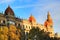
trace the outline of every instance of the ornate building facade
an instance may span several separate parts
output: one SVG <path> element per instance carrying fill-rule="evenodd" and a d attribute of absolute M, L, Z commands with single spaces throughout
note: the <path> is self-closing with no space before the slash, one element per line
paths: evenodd
<path fill-rule="evenodd" d="M 8 6 L 5 11 L 4 14 L 0 13 L 0 26 L 8 26 L 9 28 L 9 25 L 13 25 L 17 27 L 19 27 L 25 31 L 25 35 L 26 33 L 30 33 L 28 32 L 33 28 L 31 27 L 36 27 L 41 28 L 39 29 L 46 31 L 44 32 L 49 32 L 51 34 L 48 36 L 53 37 L 54 37 L 53 22 L 53 21 L 50 15 L 50 12 L 48 12 L 47 19 L 44 24 L 45 25 L 37 23 L 36 20 L 32 14 L 29 18 L 30 19 L 22 19 L 15 17 L 15 15 L 13 11 L 10 7 L 11 6 Z"/>

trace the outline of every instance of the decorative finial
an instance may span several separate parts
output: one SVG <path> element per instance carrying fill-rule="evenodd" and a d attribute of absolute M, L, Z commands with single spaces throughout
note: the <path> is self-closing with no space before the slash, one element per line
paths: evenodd
<path fill-rule="evenodd" d="M 32 12 L 31 15 L 32 17 Z"/>
<path fill-rule="evenodd" d="M 48 10 L 47 18 L 51 17 L 50 16 L 50 12 Z"/>
<path fill-rule="evenodd" d="M 48 10 L 48 16 L 50 16 L 50 12 Z"/>
<path fill-rule="evenodd" d="M 8 8 L 10 8 L 10 5 L 8 5 Z"/>

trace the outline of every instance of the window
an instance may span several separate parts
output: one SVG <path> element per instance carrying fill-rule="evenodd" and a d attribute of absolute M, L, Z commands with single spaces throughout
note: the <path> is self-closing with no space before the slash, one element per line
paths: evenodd
<path fill-rule="evenodd" d="M 24 26 L 23 24 L 23 28 L 24 30 Z"/>
<path fill-rule="evenodd" d="M 51 32 L 50 32 L 51 34 L 53 33 Z"/>
<path fill-rule="evenodd" d="M 26 27 L 27 29 L 27 24 Z"/>
<path fill-rule="evenodd" d="M 52 24 L 50 27 L 52 28 Z"/>
<path fill-rule="evenodd" d="M 5 24 L 5 20 L 3 20 L 4 25 Z"/>
<path fill-rule="evenodd" d="M 20 27 L 20 24 L 18 24 L 18 27 Z"/>
<path fill-rule="evenodd" d="M 30 25 L 29 28 L 30 30 Z"/>

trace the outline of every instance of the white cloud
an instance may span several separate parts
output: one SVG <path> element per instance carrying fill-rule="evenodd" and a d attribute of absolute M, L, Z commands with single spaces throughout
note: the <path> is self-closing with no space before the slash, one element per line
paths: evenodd
<path fill-rule="evenodd" d="M 50 3 L 43 5 L 42 6 L 42 7 L 37 6 L 39 7 L 33 7 L 35 8 L 31 11 L 35 14 L 37 14 L 36 17 L 37 15 L 36 19 L 38 20 L 39 23 L 44 23 L 44 20 L 46 20 L 47 12 L 50 11 L 51 13 L 52 18 L 54 23 L 54 31 L 57 32 L 59 32 L 60 30 L 59 27 L 60 29 L 60 20 L 59 22 L 60 18 L 60 3 L 52 2 L 54 3 Z M 42 16 L 41 17 L 41 15 L 42 15 Z M 37 18 L 38 18 L 39 19 L 37 19 Z M 58 30 L 59 30 L 59 31 L 58 31 Z"/>
<path fill-rule="evenodd" d="M 44 15 L 44 11 L 46 14 L 46 12 L 51 11 L 51 13 L 54 18 L 52 19 L 59 19 L 60 13 L 60 4 L 56 3 L 52 4 L 52 3 L 47 5 L 43 5 L 42 7 L 34 7 L 33 11 L 31 12 L 36 13 L 37 13 L 41 15 L 41 11 Z"/>
<path fill-rule="evenodd" d="M 16 0 L 0 0 L 0 4 L 7 3 L 9 3 L 14 1 Z"/>
<path fill-rule="evenodd" d="M 21 6 L 17 6 L 13 7 L 18 9 L 19 8 L 24 8 L 35 7 L 41 6 L 41 4 L 33 4 L 29 5 L 25 5 Z"/>

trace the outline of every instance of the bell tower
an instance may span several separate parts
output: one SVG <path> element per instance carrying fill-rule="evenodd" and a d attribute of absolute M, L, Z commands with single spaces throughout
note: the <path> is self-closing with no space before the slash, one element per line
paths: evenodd
<path fill-rule="evenodd" d="M 47 20 L 45 21 L 44 26 L 49 27 L 50 25 L 51 29 L 53 27 L 53 23 L 52 19 L 50 15 L 50 12 L 48 12 L 47 16 Z"/>
<path fill-rule="evenodd" d="M 53 22 L 49 11 L 47 15 L 47 19 L 44 24 L 44 25 L 46 28 L 47 32 L 48 32 L 50 37 L 52 37 L 54 33 L 53 28 Z"/>

